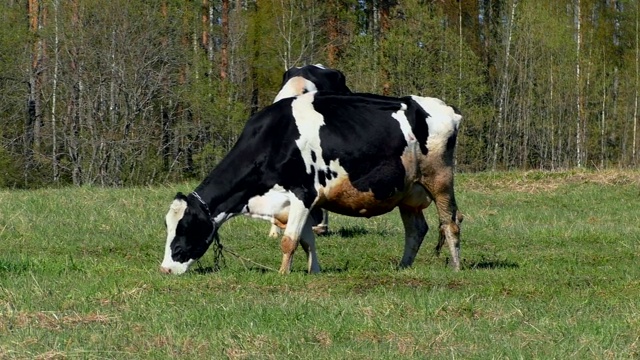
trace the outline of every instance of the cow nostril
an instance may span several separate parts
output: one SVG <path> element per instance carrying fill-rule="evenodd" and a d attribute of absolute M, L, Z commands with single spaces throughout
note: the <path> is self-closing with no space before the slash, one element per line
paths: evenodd
<path fill-rule="evenodd" d="M 160 270 L 161 272 L 165 274 L 171 274 L 171 272 L 172 272 L 170 268 L 166 268 L 162 266 L 161 265 Z"/>

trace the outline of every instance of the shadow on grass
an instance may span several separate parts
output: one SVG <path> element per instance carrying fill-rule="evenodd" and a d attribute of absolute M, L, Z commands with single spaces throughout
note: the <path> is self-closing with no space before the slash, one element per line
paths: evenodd
<path fill-rule="evenodd" d="M 193 269 L 193 272 L 200 275 L 204 275 L 216 273 L 222 271 L 229 271 L 228 267 L 224 264 L 218 267 L 210 266 L 198 266 Z M 256 266 L 246 266 L 243 271 L 245 271 L 262 274 L 272 272 L 277 272 L 276 269 L 267 268 Z"/>
<path fill-rule="evenodd" d="M 491 259 L 483 258 L 479 260 L 471 260 L 463 259 L 461 262 L 461 270 L 486 270 L 509 269 L 516 269 L 520 267 L 518 263 L 502 259 Z M 218 266 L 206 266 L 196 265 L 192 271 L 198 274 L 203 275 L 215 273 L 219 271 L 223 271 L 228 267 L 224 262 Z M 343 267 L 338 266 L 322 267 L 321 273 L 332 273 L 334 274 L 350 272 L 349 261 L 346 261 Z M 245 270 L 250 272 L 262 274 L 273 272 L 277 272 L 277 269 L 251 265 L 249 266 L 245 266 Z M 450 266 L 450 257 L 443 258 L 444 265 L 448 267 Z M 293 270 L 293 272 L 302 272 L 306 273 L 307 271 L 303 269 Z M 398 272 L 403 269 L 397 268 Z"/>
<path fill-rule="evenodd" d="M 217 269 L 212 266 L 198 266 L 191 270 L 195 273 L 202 275 L 214 273 L 224 269 L 224 267 Z"/>
<path fill-rule="evenodd" d="M 351 227 L 342 227 L 334 231 L 333 230 L 329 231 L 329 235 L 336 235 L 345 238 L 351 238 L 368 234 L 369 232 L 365 227 L 361 226 L 353 226 Z"/>
<path fill-rule="evenodd" d="M 515 269 L 519 268 L 519 264 L 514 262 L 502 259 L 489 259 L 483 258 L 476 261 L 463 260 L 461 265 L 462 270 L 482 270 L 505 269 Z"/>
<path fill-rule="evenodd" d="M 347 227 L 342 227 L 334 231 L 330 230 L 326 235 L 334 235 L 339 236 L 345 238 L 352 238 L 365 235 L 370 235 L 372 234 L 382 236 L 386 235 L 388 233 L 385 231 L 372 231 L 362 226 L 351 226 Z"/>

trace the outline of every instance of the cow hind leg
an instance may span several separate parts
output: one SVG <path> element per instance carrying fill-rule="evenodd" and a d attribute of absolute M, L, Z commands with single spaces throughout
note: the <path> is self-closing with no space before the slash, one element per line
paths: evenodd
<path fill-rule="evenodd" d="M 321 211 L 321 217 L 316 223 L 313 227 L 313 231 L 318 235 L 323 235 L 328 233 L 328 211 L 323 209 Z"/>
<path fill-rule="evenodd" d="M 438 208 L 438 212 L 440 224 L 439 229 L 440 234 L 438 243 L 436 247 L 436 254 L 439 254 L 441 249 L 445 242 L 449 249 L 452 259 L 451 265 L 455 271 L 460 270 L 460 227 L 463 217 L 461 213 L 457 209 L 454 197 L 445 197 L 442 199 L 436 199 L 436 205 Z"/>
<path fill-rule="evenodd" d="M 436 254 L 439 254 L 442 246 L 446 243 L 450 251 L 452 260 L 451 265 L 454 270 L 460 270 L 460 225 L 462 221 L 462 215 L 458 210 L 454 193 L 453 169 L 450 167 L 444 167 L 435 172 L 438 176 L 425 177 L 422 182 L 433 200 L 437 209 L 439 220 L 439 241 L 435 248 Z"/>
<path fill-rule="evenodd" d="M 422 210 L 410 207 L 400 206 L 400 212 L 405 231 L 405 244 L 404 253 L 399 266 L 401 268 L 405 268 L 410 267 L 413 263 L 424 238 L 428 231 L 428 226 L 423 213 Z"/>

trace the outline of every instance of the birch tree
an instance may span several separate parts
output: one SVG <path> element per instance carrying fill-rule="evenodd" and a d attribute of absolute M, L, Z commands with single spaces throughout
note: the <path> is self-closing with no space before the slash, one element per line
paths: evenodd
<path fill-rule="evenodd" d="M 495 133 L 491 168 L 493 172 L 497 169 L 498 152 L 500 145 L 504 146 L 504 131 L 503 127 L 506 115 L 506 108 L 508 99 L 509 81 L 509 73 L 511 50 L 511 46 L 513 31 L 515 24 L 516 8 L 519 0 L 512 0 L 510 11 L 510 15 L 508 19 L 504 47 L 504 54 L 502 73 L 500 85 L 500 93 L 498 99 L 496 121 L 497 128 Z"/>

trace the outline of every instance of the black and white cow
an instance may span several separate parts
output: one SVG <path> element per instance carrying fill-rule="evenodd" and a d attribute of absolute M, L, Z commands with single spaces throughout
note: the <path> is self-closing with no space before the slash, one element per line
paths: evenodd
<path fill-rule="evenodd" d="M 336 69 L 328 68 L 321 64 L 307 65 L 300 67 L 293 67 L 287 70 L 283 75 L 281 89 L 274 99 L 274 103 L 282 99 L 298 96 L 311 91 L 327 91 L 348 94 L 352 91 L 347 87 L 345 75 L 340 71 Z M 321 214 L 313 213 L 313 231 L 319 235 L 328 232 L 328 212 L 322 208 Z M 274 218 L 270 219 L 272 225 L 269 234 L 270 237 L 277 237 L 280 233 L 279 229 L 287 226 Z"/>
<path fill-rule="evenodd" d="M 312 92 L 293 98 L 283 99 L 267 107 L 250 118 L 234 147 L 193 192 L 187 195 L 177 193 L 166 216 L 167 236 L 161 271 L 165 273 L 181 274 L 206 252 L 220 226 L 229 219 L 240 214 L 285 217 L 286 226 L 281 242 L 282 257 L 280 273 L 289 273 L 294 252 L 300 243 L 307 254 L 309 272 L 320 272 L 311 223 L 308 219 L 310 211 L 318 207 L 349 216 L 368 217 L 384 214 L 398 206 L 405 229 L 405 248 L 399 267 L 407 267 L 412 264 L 428 228 L 422 211 L 434 200 L 438 211 L 440 236 L 437 252 L 446 241 L 452 256 L 452 265 L 457 271 L 460 267 L 460 223 L 462 218 L 458 212 L 454 194 L 453 154 L 461 115 L 454 109 L 438 99 L 419 97 L 391 98 L 367 94 L 343 95 L 318 92 Z M 287 203 L 288 213 L 282 212 Z"/>

